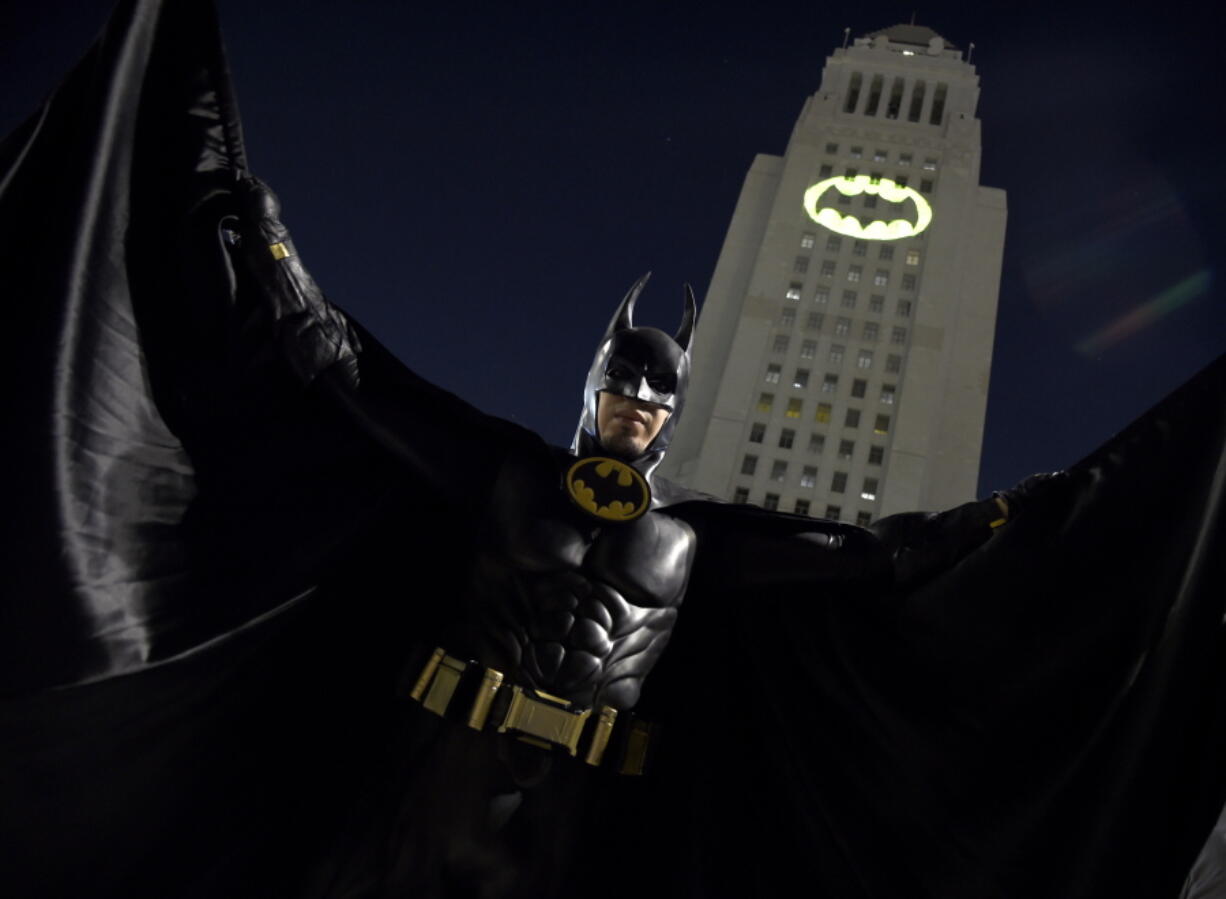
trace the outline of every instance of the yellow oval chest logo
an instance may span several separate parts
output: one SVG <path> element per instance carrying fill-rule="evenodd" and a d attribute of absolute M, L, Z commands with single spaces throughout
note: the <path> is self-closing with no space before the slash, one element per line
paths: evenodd
<path fill-rule="evenodd" d="M 644 477 L 633 467 L 616 459 L 593 456 L 578 460 L 567 471 L 565 482 L 568 495 L 581 509 L 602 520 L 616 522 L 627 522 L 638 518 L 648 510 L 651 498 L 650 489 Z"/>

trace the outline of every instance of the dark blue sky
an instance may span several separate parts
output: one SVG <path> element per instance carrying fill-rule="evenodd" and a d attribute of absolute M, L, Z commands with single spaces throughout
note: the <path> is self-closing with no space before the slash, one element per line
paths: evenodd
<path fill-rule="evenodd" d="M 823 60 L 849 25 L 855 36 L 911 18 L 911 6 L 757 2 L 732 9 L 703 3 L 535 6 L 354 3 L 218 0 L 253 168 L 279 191 L 300 249 L 326 290 L 415 369 L 488 411 L 515 419 L 564 444 L 571 437 L 590 353 L 622 291 L 645 269 L 656 273 L 641 305 L 644 321 L 671 329 L 677 321 L 682 280 L 703 296 L 745 171 L 755 152 L 781 153 L 805 97 L 817 89 Z M 929 3 L 915 18 L 963 48 L 973 41 L 983 90 L 984 183 L 1007 190 L 1010 209 L 981 488 L 1011 484 L 1030 471 L 1069 465 L 1226 349 L 1226 300 L 1219 275 L 1226 245 L 1219 92 L 1212 31 L 1156 8 L 1148 20 L 1047 0 L 1011 13 L 998 4 Z M 99 29 L 110 4 L 84 0 L 22 4 L 0 3 L 0 130 L 9 131 L 52 88 Z"/>

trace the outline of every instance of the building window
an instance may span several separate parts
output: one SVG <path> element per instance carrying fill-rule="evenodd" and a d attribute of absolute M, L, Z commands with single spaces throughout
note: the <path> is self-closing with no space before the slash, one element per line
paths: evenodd
<path fill-rule="evenodd" d="M 923 164 L 923 169 L 927 171 L 935 171 L 937 168 L 938 159 L 931 157 L 926 157 Z"/>
<path fill-rule="evenodd" d="M 820 287 L 816 289 L 814 296 L 814 302 L 818 304 L 827 304 L 830 296 L 830 290 L 826 287 Z"/>
<path fill-rule="evenodd" d="M 839 459 L 848 460 L 852 460 L 854 453 L 854 441 L 845 439 L 840 441 L 837 455 Z"/>
<path fill-rule="evenodd" d="M 798 368 L 794 375 L 792 386 L 798 389 L 803 389 L 807 387 L 810 373 L 809 369 Z"/>
<path fill-rule="evenodd" d="M 860 410 L 856 409 L 848 409 L 845 414 L 844 427 L 849 428 L 858 428 L 860 421 Z"/>
<path fill-rule="evenodd" d="M 788 418 L 796 419 L 800 418 L 802 406 L 802 399 L 794 397 L 788 399 L 785 415 Z"/>
<path fill-rule="evenodd" d="M 862 267 L 858 265 L 853 265 L 848 268 L 847 279 L 850 282 L 857 282 L 860 280 L 862 272 Z"/>
<path fill-rule="evenodd" d="M 882 384 L 880 401 L 885 404 L 894 404 L 896 397 L 896 385 L 890 384 Z"/>
<path fill-rule="evenodd" d="M 912 309 L 912 300 L 899 300 L 897 306 L 896 312 L 899 317 L 910 317 Z"/>
<path fill-rule="evenodd" d="M 841 237 L 837 235 L 831 235 L 827 237 L 826 250 L 832 252 L 836 252 L 840 250 L 841 246 Z"/>
<path fill-rule="evenodd" d="M 794 258 L 793 270 L 798 273 L 805 273 L 808 271 L 809 259 L 807 256 L 798 256 Z"/>
<path fill-rule="evenodd" d="M 863 202 L 863 207 L 867 209 L 876 208 L 879 196 L 865 193 L 861 195 Z"/>
<path fill-rule="evenodd" d="M 929 179 L 921 179 L 919 189 L 921 193 L 928 194 L 932 193 L 934 186 L 933 180 Z"/>
<path fill-rule="evenodd" d="M 889 415 L 877 415 L 874 430 L 875 433 L 881 435 L 887 434 L 889 430 L 890 420 Z"/>
<path fill-rule="evenodd" d="M 794 509 L 795 514 L 802 515 L 809 515 L 810 509 L 810 501 L 806 499 L 796 499 Z"/>
<path fill-rule="evenodd" d="M 875 465 L 880 465 L 883 463 L 884 451 L 884 447 L 879 445 L 871 445 L 868 457 L 868 464 Z"/>
<path fill-rule="evenodd" d="M 847 179 L 854 179 L 859 173 L 858 169 L 854 167 L 849 167 L 845 169 L 845 173 L 844 177 Z"/>
<path fill-rule="evenodd" d="M 807 452 L 814 454 L 820 454 L 824 451 L 825 436 L 815 432 L 810 434 L 807 446 Z"/>
<path fill-rule="evenodd" d="M 791 307 L 783 307 L 780 314 L 780 325 L 788 328 L 795 326 L 796 316 L 796 310 Z"/>
<path fill-rule="evenodd" d="M 871 524 L 872 518 L 871 513 L 863 511 L 858 511 L 856 518 L 856 524 L 860 527 L 867 527 Z"/>
<path fill-rule="evenodd" d="M 812 340 L 804 340 L 801 345 L 800 354 L 800 358 L 805 359 L 811 359 L 815 358 L 817 345 L 816 341 Z"/>
<path fill-rule="evenodd" d="M 748 502 L 749 491 L 748 488 L 742 487 L 737 487 L 734 492 L 732 502 L 738 504 L 744 504 Z"/>
<path fill-rule="evenodd" d="M 838 378 L 838 374 L 826 373 L 821 388 L 821 392 L 826 393 L 835 393 L 837 390 Z"/>
<path fill-rule="evenodd" d="M 825 517 L 830 520 L 839 522 L 841 514 L 841 507 L 837 505 L 827 505 Z"/>
<path fill-rule="evenodd" d="M 875 501 L 878 488 L 878 479 L 869 477 L 864 480 L 861 494 L 861 498 L 866 500 Z"/>
<path fill-rule="evenodd" d="M 821 331 L 824 323 L 824 317 L 822 313 L 816 312 L 809 312 L 806 319 L 805 328 L 809 330 Z M 802 356 L 803 354 L 803 347 L 807 344 L 816 344 L 812 341 L 805 341 L 805 344 L 802 344 Z M 812 358 L 810 356 L 804 358 Z"/>
<path fill-rule="evenodd" d="M 838 154 L 838 144 L 834 143 L 827 143 L 825 146 L 825 152 L 828 154 Z"/>
<path fill-rule="evenodd" d="M 764 510 L 773 511 L 777 510 L 779 501 L 779 495 L 774 493 L 767 493 L 764 498 L 763 506 Z"/>
<path fill-rule="evenodd" d="M 832 365 L 841 365 L 843 360 L 844 352 L 844 346 L 839 344 L 832 344 L 829 351 L 828 361 Z"/>
<path fill-rule="evenodd" d="M 917 280 L 915 275 L 909 273 L 903 275 L 902 278 L 901 288 L 905 291 L 915 291 Z"/>
<path fill-rule="evenodd" d="M 836 472 L 833 473 L 830 490 L 834 493 L 844 493 L 846 490 L 847 477 L 847 472 Z"/>
<path fill-rule="evenodd" d="M 846 206 L 850 205 L 852 201 L 850 196 L 844 195 L 842 193 L 838 193 L 836 200 L 837 204 Z"/>
<path fill-rule="evenodd" d="M 783 482 L 786 478 L 788 463 L 782 460 L 773 460 L 770 476 L 771 481 Z"/>
<path fill-rule="evenodd" d="M 799 301 L 801 297 L 802 284 L 793 281 L 789 286 L 785 293 L 786 299 L 793 301 Z"/>
<path fill-rule="evenodd" d="M 824 179 L 831 176 L 833 170 L 831 164 L 822 164 L 819 169 L 819 179 Z"/>
<path fill-rule="evenodd" d="M 848 289 L 843 291 L 841 301 L 841 307 L 849 309 L 855 309 L 857 298 L 857 291 Z"/>
<path fill-rule="evenodd" d="M 902 356 L 892 354 L 887 356 L 885 370 L 887 373 L 896 374 L 901 372 L 902 364 Z"/>
<path fill-rule="evenodd" d="M 778 445 L 780 448 L 789 449 L 793 447 L 795 435 L 795 431 L 791 429 L 783 429 L 780 434 Z"/>
<path fill-rule="evenodd" d="M 867 381 L 863 379 L 854 379 L 852 385 L 851 392 L 851 396 L 855 398 L 862 398 L 866 395 Z"/>
<path fill-rule="evenodd" d="M 849 151 L 849 156 L 852 158 L 856 158 L 858 159 L 863 157 L 863 148 L 858 146 L 852 146 Z"/>
<path fill-rule="evenodd" d="M 877 286 L 886 286 L 889 282 L 889 271 L 885 269 L 878 269 L 875 274 L 874 279 L 874 284 Z"/>
<path fill-rule="evenodd" d="M 768 393 L 761 393 L 757 405 L 757 410 L 761 412 L 770 412 L 773 405 L 774 394 Z"/>
<path fill-rule="evenodd" d="M 908 183 L 908 177 L 904 175 L 898 175 L 895 179 L 896 184 L 900 187 L 906 187 Z"/>
<path fill-rule="evenodd" d="M 894 247 L 888 244 L 882 244 L 879 249 L 879 259 L 885 261 L 889 261 L 893 259 L 894 253 Z"/>
<path fill-rule="evenodd" d="M 803 249 L 812 249 L 815 245 L 816 234 L 810 232 L 804 232 L 802 235 L 800 244 Z"/>
<path fill-rule="evenodd" d="M 845 337 L 850 335 L 851 319 L 844 317 L 839 317 L 836 319 L 835 334 L 838 336 Z"/>
<path fill-rule="evenodd" d="M 871 350 L 860 350 L 857 357 L 857 367 L 860 369 L 869 369 L 872 367 L 873 359 L 873 354 Z"/>
<path fill-rule="evenodd" d="M 781 335 L 775 335 L 773 342 L 773 351 L 777 353 L 783 353 L 787 351 L 789 343 L 789 337 L 786 335 L 779 334 Z"/>
<path fill-rule="evenodd" d="M 869 308 L 870 313 L 879 314 L 883 313 L 884 301 L 884 296 L 880 295 L 870 295 Z"/>
<path fill-rule="evenodd" d="M 878 324 L 874 322 L 866 322 L 863 327 L 862 338 L 865 342 L 876 342 L 878 338 Z"/>
<path fill-rule="evenodd" d="M 891 331 L 891 337 L 890 341 L 892 344 L 901 345 L 906 343 L 906 328 L 900 327 L 894 327 Z"/>
<path fill-rule="evenodd" d="M 822 277 L 832 277 L 835 271 L 835 262 L 832 260 L 824 260 L 822 263 L 820 273 Z"/>
<path fill-rule="evenodd" d="M 816 410 L 815 419 L 816 423 L 829 423 L 831 419 L 832 407 L 830 403 L 819 403 Z"/>
<path fill-rule="evenodd" d="M 887 151 L 883 149 L 875 149 L 873 156 L 873 160 L 876 162 L 885 162 L 887 158 Z"/>
<path fill-rule="evenodd" d="M 853 251 L 852 249 L 853 256 L 857 256 L 862 257 L 866 255 L 867 249 L 867 242 L 862 240 L 855 240 L 853 243 Z"/>
<path fill-rule="evenodd" d="M 781 374 L 781 366 L 778 364 L 772 363 L 767 366 L 765 377 L 765 381 L 768 383 L 779 383 Z"/>
<path fill-rule="evenodd" d="M 920 251 L 916 249 L 907 249 L 905 257 L 905 264 L 909 266 L 914 266 L 919 265 L 921 256 L 920 255 Z"/>
<path fill-rule="evenodd" d="M 900 153 L 898 163 L 899 167 L 906 167 L 911 165 L 913 161 L 913 154 L 909 153 Z"/>
<path fill-rule="evenodd" d="M 818 471 L 816 466 L 804 466 L 800 478 L 800 486 L 806 488 L 812 488 L 816 486 L 816 480 Z"/>
<path fill-rule="evenodd" d="M 755 472 L 758 459 L 757 455 L 752 455 L 746 454 L 742 461 L 741 474 L 748 475 L 753 475 Z"/>
<path fill-rule="evenodd" d="M 762 443 L 763 441 L 766 427 L 764 423 L 753 423 L 751 426 L 751 430 L 749 436 L 749 442 L 758 443 Z"/>

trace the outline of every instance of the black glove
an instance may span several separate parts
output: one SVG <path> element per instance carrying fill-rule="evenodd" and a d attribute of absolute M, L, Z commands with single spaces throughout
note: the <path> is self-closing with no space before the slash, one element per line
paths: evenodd
<path fill-rule="evenodd" d="M 1003 515 L 1006 520 L 1012 520 L 1029 506 L 1034 504 L 1042 498 L 1054 495 L 1071 485 L 1071 478 L 1068 472 L 1062 470 L 1054 472 L 1033 474 L 1024 479 L 1011 489 L 993 492 L 993 498 L 1004 503 Z"/>

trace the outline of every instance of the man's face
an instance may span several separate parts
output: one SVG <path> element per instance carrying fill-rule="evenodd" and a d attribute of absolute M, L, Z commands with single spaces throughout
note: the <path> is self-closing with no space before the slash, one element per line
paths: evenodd
<path fill-rule="evenodd" d="M 671 412 L 663 406 L 603 391 L 598 394 L 597 423 L 601 444 L 610 452 L 627 459 L 637 458 L 643 453 L 659 433 Z"/>

